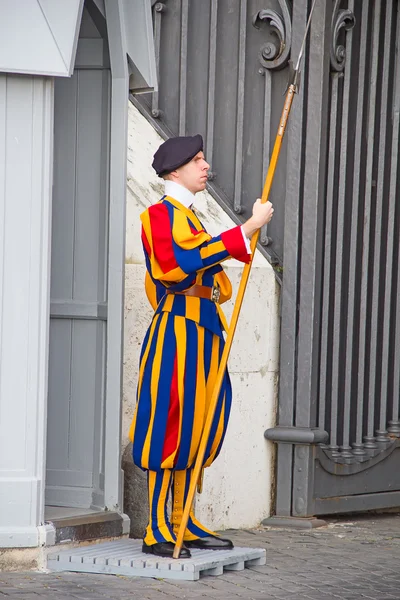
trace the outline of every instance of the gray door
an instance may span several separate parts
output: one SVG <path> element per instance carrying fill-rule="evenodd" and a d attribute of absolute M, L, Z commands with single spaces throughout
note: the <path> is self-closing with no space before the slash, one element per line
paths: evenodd
<path fill-rule="evenodd" d="M 104 506 L 104 413 L 107 309 L 107 220 L 109 200 L 108 180 L 109 168 L 110 74 L 107 43 L 85 8 L 83 16 L 74 74 L 72 78 L 56 79 L 55 96 L 54 178 L 53 202 L 51 297 L 46 499 L 46 505 L 82 507 Z"/>

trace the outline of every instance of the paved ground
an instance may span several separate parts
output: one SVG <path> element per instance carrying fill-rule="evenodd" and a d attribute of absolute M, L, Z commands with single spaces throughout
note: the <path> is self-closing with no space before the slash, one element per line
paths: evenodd
<path fill-rule="evenodd" d="M 195 600 L 207 598 L 212 600 L 227 599 L 267 600 L 271 599 L 290 600 L 357 600 L 366 598 L 371 600 L 400 600 L 400 515 L 395 515 L 331 521 L 326 527 L 309 531 L 295 531 L 265 528 L 260 530 L 228 532 L 238 545 L 262 547 L 267 549 L 267 565 L 238 572 L 232 572 L 216 577 L 205 577 L 196 582 L 175 582 L 139 578 L 135 579 L 105 575 L 79 574 L 0 573 L 0 598 L 18 600 L 37 600 L 41 598 L 51 600 L 172 600 L 177 598 Z"/>

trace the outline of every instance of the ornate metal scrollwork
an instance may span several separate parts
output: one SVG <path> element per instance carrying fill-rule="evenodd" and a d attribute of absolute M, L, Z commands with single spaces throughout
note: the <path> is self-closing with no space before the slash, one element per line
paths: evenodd
<path fill-rule="evenodd" d="M 259 54 L 259 59 L 263 67 L 272 70 L 276 70 L 284 68 L 288 63 L 291 47 L 292 30 L 291 17 L 291 2 L 288 0 L 278 0 L 282 13 L 282 15 L 272 9 L 263 9 L 256 13 L 253 18 L 253 26 L 260 30 L 260 23 L 264 22 L 268 23 L 278 42 L 277 44 L 271 41 L 267 42 L 261 48 Z"/>
<path fill-rule="evenodd" d="M 340 9 L 341 0 L 336 0 L 335 3 L 332 16 L 332 28 L 331 51 L 330 53 L 331 57 L 331 65 L 333 70 L 337 72 L 341 72 L 345 69 L 346 55 L 346 49 L 344 45 L 339 43 L 339 36 L 342 30 L 347 32 L 355 26 L 356 21 L 354 13 L 348 9 Z"/>
<path fill-rule="evenodd" d="M 156 12 L 163 12 L 165 9 L 165 4 L 161 2 L 158 2 L 153 4 L 154 8 Z M 154 5 L 155 4 L 155 7 Z"/>

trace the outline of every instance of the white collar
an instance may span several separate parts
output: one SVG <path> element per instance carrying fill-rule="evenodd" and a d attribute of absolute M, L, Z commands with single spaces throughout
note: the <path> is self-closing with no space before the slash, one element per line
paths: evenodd
<path fill-rule="evenodd" d="M 175 182 L 170 180 L 165 180 L 165 194 L 173 198 L 179 202 L 187 208 L 188 208 L 194 203 L 195 199 L 195 195 L 183 186 Z"/>

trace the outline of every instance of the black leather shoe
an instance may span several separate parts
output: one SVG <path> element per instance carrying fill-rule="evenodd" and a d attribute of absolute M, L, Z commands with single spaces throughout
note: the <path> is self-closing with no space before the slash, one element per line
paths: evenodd
<path fill-rule="evenodd" d="M 148 545 L 143 542 L 142 551 L 143 553 L 150 554 L 161 557 L 172 558 L 175 546 L 172 542 L 166 542 L 156 543 L 152 545 Z M 191 553 L 187 548 L 183 546 L 180 552 L 179 558 L 191 558 Z"/>
<path fill-rule="evenodd" d="M 189 548 L 194 548 L 204 550 L 228 550 L 233 548 L 234 546 L 231 540 L 218 537 L 209 535 L 209 536 L 189 541 L 185 541 L 185 546 Z"/>

